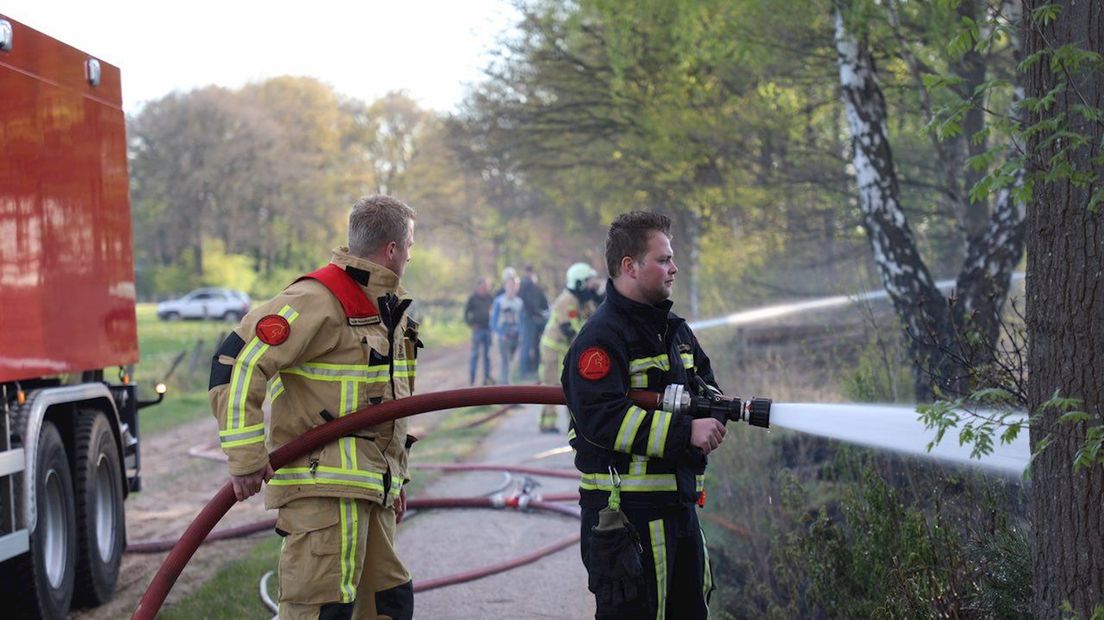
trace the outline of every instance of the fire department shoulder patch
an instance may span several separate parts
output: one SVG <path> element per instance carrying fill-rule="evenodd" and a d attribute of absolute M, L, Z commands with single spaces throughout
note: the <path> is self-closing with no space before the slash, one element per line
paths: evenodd
<path fill-rule="evenodd" d="M 282 316 L 275 314 L 270 314 L 260 319 L 256 325 L 255 332 L 257 337 L 266 344 L 271 345 L 279 345 L 286 341 L 290 334 L 290 327 L 288 321 Z"/>
<path fill-rule="evenodd" d="M 601 348 L 596 346 L 592 346 L 584 350 L 579 357 L 577 366 L 578 372 L 582 377 L 592 381 L 601 379 L 609 374 L 611 363 L 609 355 Z"/>

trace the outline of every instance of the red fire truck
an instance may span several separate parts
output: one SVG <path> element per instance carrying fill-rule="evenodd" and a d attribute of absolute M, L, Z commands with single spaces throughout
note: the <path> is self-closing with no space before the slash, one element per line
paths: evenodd
<path fill-rule="evenodd" d="M 64 617 L 71 605 L 99 605 L 113 595 L 126 542 L 123 503 L 126 494 L 139 490 L 138 409 L 148 403 L 139 402 L 127 371 L 138 359 L 135 294 L 124 114 L 122 109 L 119 69 L 17 22 L 0 16 L 0 393 L 3 428 L 0 439 L 0 581 L 14 596 L 3 596 L 5 617 L 19 604 L 23 614 L 46 618 Z"/>

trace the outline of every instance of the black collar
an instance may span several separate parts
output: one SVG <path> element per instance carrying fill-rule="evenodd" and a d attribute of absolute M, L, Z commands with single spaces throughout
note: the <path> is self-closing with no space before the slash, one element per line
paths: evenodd
<path fill-rule="evenodd" d="M 606 289 L 606 301 L 619 311 L 631 317 L 635 317 L 646 325 L 662 332 L 667 326 L 668 319 L 674 316 L 670 313 L 673 302 L 669 299 L 653 305 L 645 304 L 629 299 L 618 292 L 614 285 L 612 279 L 608 279 Z"/>

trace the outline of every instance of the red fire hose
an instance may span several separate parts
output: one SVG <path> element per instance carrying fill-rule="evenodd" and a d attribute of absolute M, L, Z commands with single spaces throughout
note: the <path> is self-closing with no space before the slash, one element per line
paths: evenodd
<path fill-rule="evenodd" d="M 490 497 L 442 497 L 412 498 L 407 501 L 407 510 L 462 508 L 494 508 L 498 507 L 525 508 L 531 507 L 576 516 L 578 511 L 572 506 L 562 506 L 553 502 L 577 501 L 579 497 L 577 491 L 536 496 L 525 506 L 519 506 L 517 497 L 504 498 L 501 505 L 495 503 L 497 499 Z M 214 531 L 207 535 L 201 544 L 221 540 L 243 537 L 260 532 L 271 530 L 275 527 L 276 518 L 268 518 L 237 526 Z M 178 543 L 180 539 L 168 538 L 128 542 L 125 552 L 130 553 L 157 553 L 169 551 Z"/>
<path fill-rule="evenodd" d="M 489 387 L 460 389 L 424 394 L 378 404 L 318 426 L 274 451 L 268 456 L 273 469 L 279 469 L 300 456 L 352 433 L 377 424 L 421 413 L 446 409 L 497 404 L 565 404 L 562 388 L 553 386 L 495 386 Z M 148 587 L 132 616 L 132 620 L 153 620 L 183 568 L 216 524 L 235 502 L 232 486 L 227 482 L 199 513 L 164 561 Z M 630 396 L 638 406 L 649 409 L 657 408 L 660 394 L 634 391 Z"/>

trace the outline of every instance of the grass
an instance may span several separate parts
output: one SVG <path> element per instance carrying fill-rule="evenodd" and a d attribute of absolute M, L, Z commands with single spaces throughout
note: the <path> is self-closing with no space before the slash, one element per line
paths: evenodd
<path fill-rule="evenodd" d="M 161 404 L 141 410 L 140 433 L 146 437 L 165 432 L 180 425 L 211 415 L 206 391 L 191 391 L 180 393 L 169 393 Z"/>
<path fill-rule="evenodd" d="M 267 571 L 276 569 L 282 539 L 276 536 L 268 536 L 252 547 L 244 557 L 226 565 L 194 593 L 175 604 L 162 610 L 158 617 L 168 620 L 188 620 L 196 618 L 250 618 L 267 619 L 273 617 L 259 598 L 258 589 L 259 580 Z M 276 580 L 274 575 L 268 582 L 270 596 L 276 600 Z"/>
<path fill-rule="evenodd" d="M 140 431 L 147 436 L 165 431 L 182 424 L 210 415 L 207 400 L 207 381 L 210 365 L 210 359 L 217 341 L 233 327 L 229 323 L 206 321 L 162 321 L 157 318 L 154 304 L 138 304 L 136 308 L 140 357 L 140 361 L 133 374 L 143 398 L 152 398 L 152 385 L 163 380 L 169 389 L 162 404 L 141 410 Z"/>

